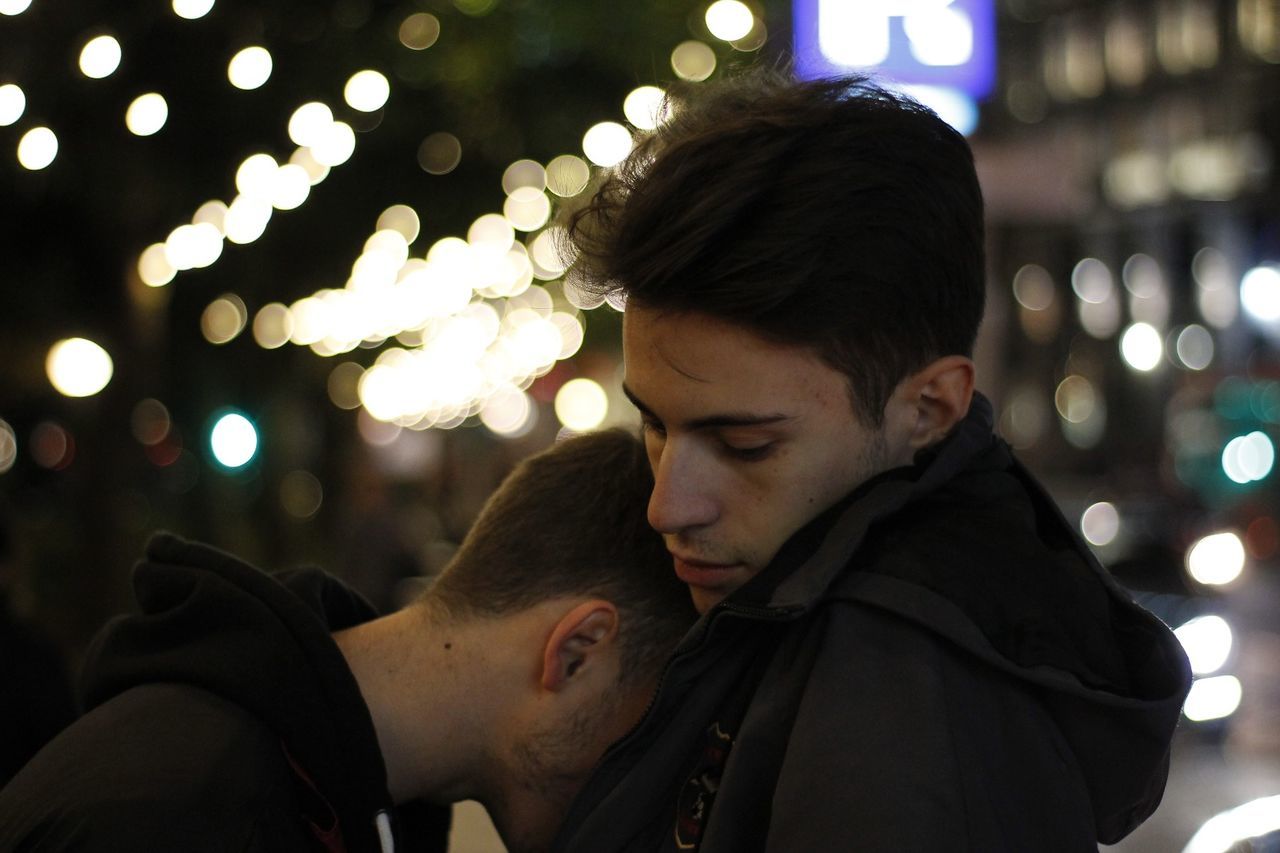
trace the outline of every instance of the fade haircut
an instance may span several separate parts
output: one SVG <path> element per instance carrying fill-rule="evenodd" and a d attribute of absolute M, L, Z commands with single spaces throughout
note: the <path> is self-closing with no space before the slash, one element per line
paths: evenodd
<path fill-rule="evenodd" d="M 971 355 L 984 303 L 983 203 L 969 147 L 963 137 L 924 106 L 857 76 L 798 82 L 779 71 L 757 70 L 715 82 L 679 87 L 668 93 L 669 121 L 640 140 L 627 159 L 604 177 L 591 201 L 570 216 L 566 226 L 577 256 L 571 273 L 579 287 L 601 295 L 620 294 L 633 304 L 658 311 L 699 312 L 739 324 L 772 341 L 805 347 L 847 376 L 855 412 L 864 422 L 879 426 L 890 394 L 902 379 L 944 354 Z"/>
<path fill-rule="evenodd" d="M 595 596 L 614 602 L 620 612 L 619 641 L 622 680 L 653 677 L 697 616 L 686 587 L 675 575 L 662 538 L 647 524 L 646 509 L 654 483 L 643 445 L 635 435 L 613 428 L 567 439 L 519 463 L 487 501 L 459 549 L 425 598 L 439 604 L 452 616 L 502 616 L 560 597 Z"/>

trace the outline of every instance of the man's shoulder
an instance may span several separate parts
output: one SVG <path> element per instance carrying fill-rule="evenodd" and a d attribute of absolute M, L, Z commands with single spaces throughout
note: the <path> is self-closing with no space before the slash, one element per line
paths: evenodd
<path fill-rule="evenodd" d="M 96 707 L 49 743 L 0 793 L 0 850 L 21 849 L 35 837 L 44 841 L 32 849 L 186 849 L 255 849 L 262 835 L 278 836 L 284 823 L 285 835 L 301 833 L 291 776 L 279 737 L 245 710 L 212 693 L 186 685 L 165 683 L 137 686 Z"/>

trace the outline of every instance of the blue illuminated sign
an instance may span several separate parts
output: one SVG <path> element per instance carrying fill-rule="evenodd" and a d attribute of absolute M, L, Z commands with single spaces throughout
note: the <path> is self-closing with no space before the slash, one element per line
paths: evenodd
<path fill-rule="evenodd" d="M 996 68 L 994 0 L 793 0 L 795 67 L 800 78 L 812 78 L 869 69 L 902 84 L 956 89 L 976 99 L 987 96 L 994 87 Z"/>

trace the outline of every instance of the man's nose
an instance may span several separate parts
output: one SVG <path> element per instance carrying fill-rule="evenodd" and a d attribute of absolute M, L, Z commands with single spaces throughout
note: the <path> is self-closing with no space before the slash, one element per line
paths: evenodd
<path fill-rule="evenodd" d="M 655 530 L 664 534 L 680 533 L 695 528 L 708 526 L 717 520 L 719 515 L 719 503 L 716 498 L 711 473 L 698 457 L 696 447 L 669 439 L 666 443 L 654 471 L 655 484 L 648 507 L 648 521 Z"/>

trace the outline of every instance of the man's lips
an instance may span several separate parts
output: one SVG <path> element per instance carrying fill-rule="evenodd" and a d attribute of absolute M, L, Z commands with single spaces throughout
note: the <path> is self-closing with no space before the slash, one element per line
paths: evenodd
<path fill-rule="evenodd" d="M 672 553 L 675 573 L 679 579 L 690 585 L 704 587 L 713 587 L 720 586 L 728 580 L 728 574 L 734 570 L 742 568 L 742 564 L 730 564 L 716 563 L 684 557 Z"/>

